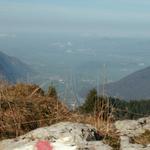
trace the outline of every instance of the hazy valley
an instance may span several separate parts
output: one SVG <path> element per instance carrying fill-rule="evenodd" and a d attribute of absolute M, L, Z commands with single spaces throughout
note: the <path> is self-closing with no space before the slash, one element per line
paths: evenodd
<path fill-rule="evenodd" d="M 81 95 L 80 93 L 86 88 L 92 88 L 104 83 L 108 83 L 116 81 L 138 70 L 148 67 L 150 64 L 149 56 L 150 40 L 149 38 L 109 38 L 105 37 L 103 38 L 95 35 L 71 35 L 67 34 L 39 33 L 21 33 L 19 32 L 12 36 L 1 37 L 0 44 L 0 50 L 11 56 L 14 56 L 22 60 L 27 64 L 31 66 L 34 71 L 36 72 L 36 76 L 28 78 L 29 82 L 35 82 L 45 87 L 50 83 L 53 83 L 57 88 L 61 96 L 65 89 L 73 88 L 77 95 Z"/>

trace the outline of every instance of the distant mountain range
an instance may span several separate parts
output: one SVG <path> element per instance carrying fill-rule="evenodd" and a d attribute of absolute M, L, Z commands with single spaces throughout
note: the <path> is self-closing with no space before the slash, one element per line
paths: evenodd
<path fill-rule="evenodd" d="M 146 99 L 150 99 L 150 67 L 147 67 L 147 68 L 137 71 L 127 76 L 116 82 L 112 83 L 110 83 L 104 86 L 106 94 L 110 96 L 116 97 L 127 100 L 133 100 Z M 100 92 L 102 95 L 102 86 L 99 88 L 101 89 Z"/>
<path fill-rule="evenodd" d="M 150 67 L 147 67 L 147 68 L 137 71 L 119 80 L 119 81 L 107 84 L 104 87 L 105 91 L 104 92 L 109 96 L 115 97 L 126 100 L 135 100 L 146 99 L 150 99 Z M 27 77 L 33 75 L 33 71 L 32 70 L 29 66 L 18 59 L 7 55 L 2 52 L 0 52 L 0 79 L 4 79 L 3 78 L 9 81 L 14 83 L 18 81 L 26 81 Z M 81 90 L 81 93 L 79 93 L 81 96 L 82 97 L 86 95 L 90 88 L 88 87 L 87 89 Z M 102 94 L 103 90 L 102 91 L 103 87 L 101 85 L 100 88 L 100 94 Z"/>
<path fill-rule="evenodd" d="M 11 57 L 2 52 L 0 52 L 0 77 L 3 79 L 5 79 L 9 81 L 10 82 L 16 83 L 14 82 L 19 81 L 26 81 L 27 77 L 27 76 L 32 74 L 32 70 L 29 66 L 22 62 L 18 59 L 14 57 Z"/>

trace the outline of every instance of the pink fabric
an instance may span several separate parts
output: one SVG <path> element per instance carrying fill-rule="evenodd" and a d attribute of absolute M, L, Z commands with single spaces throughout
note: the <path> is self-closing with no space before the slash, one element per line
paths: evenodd
<path fill-rule="evenodd" d="M 46 141 L 38 141 L 36 144 L 36 146 L 37 150 L 53 150 L 53 149 L 51 145 L 52 144 L 50 144 Z"/>

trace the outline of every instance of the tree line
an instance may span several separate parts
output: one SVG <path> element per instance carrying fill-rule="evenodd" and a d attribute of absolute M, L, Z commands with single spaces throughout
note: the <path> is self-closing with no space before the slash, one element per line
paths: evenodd
<path fill-rule="evenodd" d="M 147 116 L 150 116 L 150 100 L 132 100 L 128 101 L 126 100 L 122 100 L 118 98 L 111 97 L 105 96 L 99 96 L 96 89 L 91 89 L 93 90 L 90 90 L 86 97 L 85 101 L 82 106 L 79 107 L 79 110 L 83 113 L 94 113 L 96 114 L 101 113 L 101 114 L 104 118 L 109 116 L 110 115 L 114 115 L 112 116 L 116 119 L 135 119 Z"/>

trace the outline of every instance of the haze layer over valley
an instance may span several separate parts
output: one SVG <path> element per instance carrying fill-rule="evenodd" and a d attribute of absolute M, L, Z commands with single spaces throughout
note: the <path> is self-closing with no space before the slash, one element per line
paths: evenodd
<path fill-rule="evenodd" d="M 72 84 L 77 84 L 74 86 L 78 86 L 79 91 L 85 86 L 94 86 L 98 84 L 102 84 L 105 76 L 107 78 L 107 82 L 111 82 L 116 81 L 125 76 L 136 71 L 146 67 L 150 65 L 150 61 L 148 58 L 150 55 L 149 47 L 150 49 L 150 38 L 110 38 L 102 37 L 91 35 L 71 35 L 48 33 L 19 33 L 12 37 L 1 37 L 0 44 L 0 49 L 11 56 L 15 56 L 22 60 L 34 68 L 38 75 L 31 79 L 32 80 L 41 84 L 45 82 L 49 83 L 54 82 L 55 84 L 60 86 L 66 82 L 70 84 L 69 82 L 77 82 Z"/>

